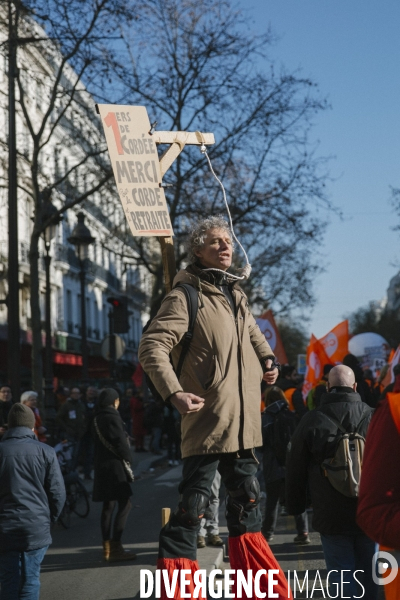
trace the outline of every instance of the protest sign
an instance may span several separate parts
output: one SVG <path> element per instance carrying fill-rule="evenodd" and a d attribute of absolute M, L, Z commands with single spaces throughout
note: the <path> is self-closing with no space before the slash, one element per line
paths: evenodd
<path fill-rule="evenodd" d="M 156 236 L 172 236 L 173 232 L 161 178 L 161 174 L 156 144 L 150 132 L 151 127 L 146 108 L 141 106 L 103 105 L 99 104 L 98 108 L 104 130 L 117 188 L 126 217 L 133 235 L 149 237 Z"/>

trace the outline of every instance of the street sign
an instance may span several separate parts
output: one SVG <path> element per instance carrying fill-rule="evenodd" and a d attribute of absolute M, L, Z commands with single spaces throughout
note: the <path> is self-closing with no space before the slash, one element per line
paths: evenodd
<path fill-rule="evenodd" d="M 121 358 L 124 353 L 126 345 L 124 340 L 119 336 L 115 334 L 115 359 L 117 360 Z M 102 357 L 106 360 L 111 360 L 110 353 L 110 335 L 107 335 L 103 340 L 101 346 L 101 353 Z"/>
<path fill-rule="evenodd" d="M 306 371 L 306 355 L 304 354 L 298 354 L 297 357 L 297 372 L 301 375 L 305 375 Z"/>

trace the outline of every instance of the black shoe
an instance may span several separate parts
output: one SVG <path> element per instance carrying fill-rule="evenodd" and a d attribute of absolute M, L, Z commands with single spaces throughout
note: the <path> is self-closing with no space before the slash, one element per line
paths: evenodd
<path fill-rule="evenodd" d="M 262 533 L 268 543 L 273 542 L 271 541 L 275 538 L 274 537 L 273 533 L 266 533 L 262 531 Z"/>
<path fill-rule="evenodd" d="M 302 534 L 298 534 L 293 540 L 295 544 L 304 545 L 310 544 L 311 542 L 310 537 L 309 539 L 308 533 L 304 533 Z"/>

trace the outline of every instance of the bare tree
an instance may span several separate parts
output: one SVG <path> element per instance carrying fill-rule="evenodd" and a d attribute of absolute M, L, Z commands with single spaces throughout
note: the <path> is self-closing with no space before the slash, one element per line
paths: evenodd
<path fill-rule="evenodd" d="M 126 91 L 126 104 L 145 104 L 152 120 L 157 120 L 159 129 L 214 131 L 217 142 L 208 152 L 216 171 L 225 184 L 235 229 L 248 249 L 253 269 L 251 279 L 246 285 L 251 301 L 263 307 L 272 306 L 277 314 L 313 303 L 312 283 L 321 266 L 317 253 L 324 231 L 324 211 L 330 207 L 325 195 L 326 161 L 316 155 L 316 148 L 310 143 L 309 136 L 312 119 L 327 106 L 311 80 L 275 68 L 268 55 L 274 41 L 272 33 L 254 35 L 245 16 L 225 0 L 143 0 L 138 18 L 123 33 L 126 51 L 130 56 L 130 64 L 115 61 L 115 72 Z M 167 192 L 171 220 L 175 231 L 178 266 L 186 259 L 182 243 L 190 221 L 205 214 L 226 213 L 220 188 L 210 173 L 208 165 L 198 149 L 186 147 L 164 179 L 173 186 Z M 135 237 L 135 246 L 144 264 L 155 277 L 153 312 L 162 296 L 161 264 L 148 240 Z"/>
<path fill-rule="evenodd" d="M 59 214 L 83 202 L 97 204 L 99 192 L 109 187 L 113 193 L 113 181 L 104 139 L 99 124 L 94 117 L 95 106 L 91 94 L 104 95 L 105 86 L 110 79 L 110 60 L 115 52 L 116 34 L 121 23 L 129 23 L 132 12 L 127 3 L 120 0 L 58 0 L 54 2 L 50 0 L 10 0 L 18 34 L 18 62 L 17 83 L 19 94 L 17 110 L 21 127 L 18 150 L 19 172 L 19 188 L 31 199 L 33 227 L 30 239 L 29 259 L 30 265 L 30 299 L 32 330 L 32 377 L 33 389 L 41 390 L 42 381 L 40 296 L 39 291 L 39 241 L 48 223 L 44 217 L 46 202 L 51 195 L 56 200 Z M 3 39 L 8 26 L 7 13 L 0 12 L 0 29 Z M 4 153 L 8 140 L 3 136 L 0 141 Z M 6 39 L 1 46 L 2 53 L 6 55 L 7 43 Z"/>

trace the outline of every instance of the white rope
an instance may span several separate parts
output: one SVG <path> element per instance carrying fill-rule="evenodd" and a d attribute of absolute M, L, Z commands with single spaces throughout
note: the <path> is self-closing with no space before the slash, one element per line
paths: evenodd
<path fill-rule="evenodd" d="M 206 148 L 205 144 L 203 143 L 200 149 L 202 153 L 206 156 L 210 169 L 213 175 L 221 187 L 226 208 L 228 214 L 231 231 L 233 237 L 238 244 L 242 251 L 245 257 L 246 261 L 246 265 L 242 270 L 242 276 L 237 276 L 229 273 L 228 275 L 233 278 L 239 280 L 248 279 L 251 273 L 251 266 L 249 262 L 247 254 L 245 250 L 236 236 L 234 232 L 232 220 L 230 211 L 226 196 L 225 188 L 224 188 L 223 184 L 214 171 L 213 167 Z M 226 272 L 219 269 L 202 269 L 206 271 L 211 270 L 220 272 L 226 274 Z"/>

